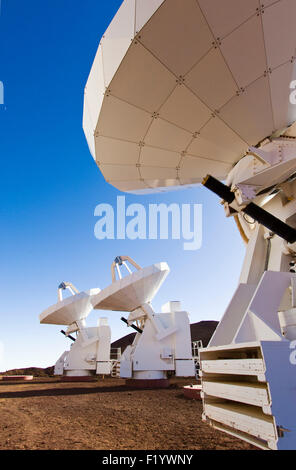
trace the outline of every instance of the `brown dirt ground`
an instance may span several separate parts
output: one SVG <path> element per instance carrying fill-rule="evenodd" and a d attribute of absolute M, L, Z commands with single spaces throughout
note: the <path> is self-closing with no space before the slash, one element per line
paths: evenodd
<path fill-rule="evenodd" d="M 185 399 L 183 395 L 182 386 L 191 382 L 183 379 L 173 379 L 169 390 L 134 390 L 126 388 L 122 379 L 107 379 L 89 383 L 62 383 L 57 378 L 42 379 L 36 378 L 32 383 L 0 382 L 0 450 L 36 449 L 67 450 L 220 450 L 247 450 L 253 447 L 237 439 L 213 429 L 201 421 L 202 402 Z"/>

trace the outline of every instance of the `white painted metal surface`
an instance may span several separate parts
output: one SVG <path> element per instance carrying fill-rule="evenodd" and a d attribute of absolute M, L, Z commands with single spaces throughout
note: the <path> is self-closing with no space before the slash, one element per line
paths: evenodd
<path fill-rule="evenodd" d="M 124 378 L 131 378 L 141 380 L 152 380 L 165 379 L 169 371 L 173 372 L 178 376 L 195 377 L 195 368 L 192 356 L 190 325 L 188 313 L 182 311 L 180 302 L 169 302 L 163 306 L 161 313 L 156 313 L 153 309 L 151 303 L 169 273 L 168 264 L 163 262 L 148 267 L 142 268 L 127 256 L 120 256 L 115 259 L 111 269 L 112 277 L 112 283 L 91 300 L 95 309 L 114 311 L 129 312 L 129 316 L 125 320 L 129 326 L 136 326 L 137 333 L 132 344 L 126 348 L 121 357 L 120 364 L 120 376 Z M 124 277 L 120 268 L 124 266 L 129 274 Z M 132 272 L 127 263 L 138 270 Z"/>
<path fill-rule="evenodd" d="M 233 401 L 261 407 L 266 409 L 270 403 L 268 395 L 268 391 L 264 385 L 256 383 L 251 384 L 246 382 L 219 382 L 204 380 L 203 383 L 203 394 Z M 203 371 L 206 371 L 206 369 L 203 364 Z"/>
<path fill-rule="evenodd" d="M 234 197 L 232 202 L 223 202 L 226 216 L 234 216 L 247 248 L 239 285 L 207 349 L 200 351 L 203 384 L 204 418 L 216 427 L 263 448 L 278 449 L 296 449 L 295 368 L 289 357 L 296 337 L 296 297 L 295 292 L 296 242 L 288 242 L 274 233 L 276 224 L 271 228 L 264 227 L 243 213 L 249 203 L 255 203 L 291 227 L 296 227 L 296 107 L 290 97 L 296 75 L 296 30 L 293 23 L 296 11 L 296 2 L 292 0 L 271 1 L 243 0 L 166 0 L 157 2 L 125 0 L 101 42 L 85 93 L 84 128 L 92 154 L 107 181 L 123 191 L 144 191 L 199 183 L 207 173 L 226 181 Z M 133 318 L 141 318 L 140 312 L 133 313 Z M 158 339 L 164 333 L 156 328 Z M 149 308 L 143 310 L 149 320 Z M 246 403 L 247 389 L 251 403 Z M 263 404 L 267 396 L 271 402 Z M 231 383 L 225 385 L 225 376 Z"/>
<path fill-rule="evenodd" d="M 208 348 L 200 351 L 204 411 L 203 418 L 217 428 L 254 444 L 261 448 L 274 449 L 296 449 L 296 414 L 294 405 L 296 385 L 295 366 L 291 360 L 291 353 L 296 335 L 296 323 L 295 268 L 296 248 L 295 243 L 288 243 L 269 229 L 244 216 L 244 209 L 251 203 L 255 203 L 291 227 L 295 227 L 296 201 L 296 187 L 295 176 L 296 166 L 295 125 L 280 137 L 265 141 L 261 147 L 249 149 L 251 154 L 240 161 L 228 175 L 227 184 L 235 196 L 232 203 L 224 203 L 226 215 L 236 214 L 238 226 L 247 244 L 247 250 L 238 288 L 212 338 Z M 272 437 L 271 421 L 266 425 L 266 416 L 273 420 L 274 436 Z M 254 344 L 258 340 L 257 354 L 254 349 Z"/>
<path fill-rule="evenodd" d="M 183 311 L 162 313 L 155 313 L 148 304 L 142 306 L 142 326 L 143 330 L 142 334 L 137 333 L 133 344 L 126 349 L 122 355 L 121 360 L 120 375 L 125 378 L 148 379 L 163 379 L 167 377 L 167 372 L 174 372 L 176 376 L 187 377 L 195 377 L 195 369 L 194 362 L 192 358 L 191 344 L 190 325 L 188 313 Z"/>
<path fill-rule="evenodd" d="M 284 340 L 280 341 L 271 341 L 249 342 L 204 348 L 200 351 L 202 387 L 202 397 L 204 406 L 203 419 L 218 429 L 236 436 L 264 449 L 295 449 L 295 407 L 293 406 L 296 386 L 294 367 L 289 360 L 291 350 L 289 342 Z M 261 366 L 254 369 L 249 367 L 250 361 L 256 361 Z M 234 368 L 229 365 L 232 361 L 242 364 L 241 369 Z M 225 367 L 216 367 L 217 362 L 224 363 Z M 223 357 L 229 357 L 228 361 L 221 359 Z M 212 362 L 212 367 L 208 365 Z"/>
<path fill-rule="evenodd" d="M 191 347 L 191 337 L 188 313 L 181 310 L 180 302 L 168 302 L 163 308 L 161 313 L 155 313 L 151 306 L 151 302 L 157 293 L 169 272 L 168 263 L 159 263 L 142 269 L 139 265 L 127 256 L 118 256 L 111 267 L 112 282 L 105 290 L 93 289 L 89 291 L 80 293 L 69 283 L 62 283 L 58 290 L 59 302 L 45 311 L 40 316 L 40 323 L 63 324 L 69 325 L 65 335 L 76 332 L 77 336 L 69 351 L 65 351 L 56 363 L 55 370 L 55 375 L 82 376 L 98 374 L 109 375 L 114 370 L 114 363 L 120 363 L 120 377 L 142 379 L 163 379 L 167 377 L 167 372 L 172 371 L 178 376 L 195 376 L 195 370 Z M 134 325 L 137 331 L 133 344 L 126 349 L 121 357 L 111 358 L 110 351 L 111 331 L 106 318 L 100 318 L 97 327 L 87 328 L 85 324 L 85 319 L 93 308 L 103 310 L 129 312 L 127 321 L 128 326 Z M 69 288 L 73 296 L 66 299 L 62 299 L 62 291 Z M 120 267 L 125 267 L 129 275 L 123 276 Z M 137 269 L 132 273 L 132 268 Z"/>
<path fill-rule="evenodd" d="M 187 376 L 194 376 L 194 369 L 191 350 L 190 327 L 188 312 L 172 312 L 164 314 L 159 314 L 154 317 L 155 324 L 153 324 L 153 318 L 149 319 L 146 335 L 139 338 L 139 346 L 143 347 L 134 352 L 134 361 L 139 361 L 135 369 L 140 370 L 147 361 L 150 349 L 150 353 L 153 357 L 154 366 L 159 362 L 163 365 L 162 369 L 176 371 L 176 375 Z M 155 335 L 155 326 L 158 328 L 159 336 Z M 150 364 L 150 368 L 156 368 Z"/>
<path fill-rule="evenodd" d="M 134 272 L 130 275 L 116 281 L 111 284 L 96 295 L 92 297 L 91 303 L 95 309 L 104 310 L 127 312 L 133 311 L 142 305 L 150 302 L 155 296 L 169 273 L 169 268 L 167 263 L 159 263 Z"/>
<path fill-rule="evenodd" d="M 75 341 L 72 345 L 70 350 L 63 353 L 55 364 L 55 375 L 80 376 L 80 377 L 97 374 L 107 375 L 111 374 L 110 348 L 111 338 L 111 331 L 108 325 L 108 319 L 104 318 L 99 319 L 97 327 L 86 327 L 85 320 L 93 309 L 92 298 L 100 292 L 98 288 L 79 293 L 71 283 L 63 283 L 59 286 L 58 293 L 58 303 L 44 311 L 39 317 L 40 323 L 45 324 L 68 325 L 66 336 L 70 336 L 70 333 L 77 333 Z M 72 295 L 64 300 L 62 296 L 62 291 L 66 289 L 70 289 Z"/>
<path fill-rule="evenodd" d="M 208 172 L 219 178 L 225 178 L 232 166 L 252 147 L 279 129 L 284 129 L 296 120 L 296 110 L 289 100 L 291 81 L 296 78 L 295 65 L 296 34 L 294 24 L 296 5 L 294 0 L 260 2 L 255 0 L 125 0 L 102 39 L 85 89 L 83 126 L 91 153 L 107 181 L 122 191 L 154 190 L 160 187 L 198 184 Z"/>
<path fill-rule="evenodd" d="M 214 421 L 221 422 L 228 426 L 253 436 L 260 436 L 264 441 L 274 443 L 277 439 L 277 435 L 273 417 L 264 415 L 261 410 L 255 408 L 251 409 L 248 405 L 236 404 L 238 403 L 226 404 L 205 404 L 205 412 L 209 418 Z"/>
<path fill-rule="evenodd" d="M 246 359 L 242 360 L 238 359 L 221 359 L 217 360 L 203 361 L 203 369 L 205 372 L 212 373 L 236 374 L 243 375 L 249 375 L 251 374 L 256 375 L 264 373 L 264 365 L 261 359 Z"/>
<path fill-rule="evenodd" d="M 101 375 L 111 375 L 110 345 L 111 343 L 111 330 L 106 319 L 101 323 L 99 318 L 99 322 L 97 327 L 82 328 L 79 332 L 76 340 L 72 345 L 70 351 L 66 351 L 66 354 L 63 359 L 63 374 L 70 376 L 77 376 L 92 375 L 96 374 Z"/>
<path fill-rule="evenodd" d="M 54 375 L 78 376 L 105 375 L 110 375 L 112 366 L 110 358 L 111 330 L 106 319 L 99 319 L 98 326 L 96 327 L 88 327 L 80 326 L 78 330 L 76 340 L 71 346 L 70 350 L 65 351 L 58 360 L 55 365 Z"/>
<path fill-rule="evenodd" d="M 86 319 L 88 315 L 89 315 L 93 308 L 92 301 L 91 302 L 92 297 L 97 295 L 100 291 L 100 289 L 92 289 L 85 292 L 81 292 L 73 296 L 66 298 L 50 307 L 43 312 L 39 316 L 40 324 L 70 325 L 77 321 L 80 321 Z"/>

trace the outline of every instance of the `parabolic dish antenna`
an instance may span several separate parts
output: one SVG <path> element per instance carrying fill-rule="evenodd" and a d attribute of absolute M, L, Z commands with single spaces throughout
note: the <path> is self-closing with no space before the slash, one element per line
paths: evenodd
<path fill-rule="evenodd" d="M 114 282 L 109 286 L 101 291 L 99 294 L 92 298 L 92 303 L 95 309 L 126 312 L 130 312 L 147 303 L 151 302 L 160 288 L 165 279 L 169 273 L 169 267 L 165 261 L 139 270 L 125 277 Z"/>
<path fill-rule="evenodd" d="M 100 43 L 85 90 L 83 126 L 91 153 L 107 181 L 122 191 L 145 191 L 160 187 L 171 187 L 196 184 L 208 173 L 222 180 L 231 168 L 247 151 L 249 146 L 254 146 L 277 131 L 285 129 L 296 120 L 296 106 L 290 103 L 291 83 L 295 78 L 296 14 L 295 0 L 151 0 L 125 0 L 103 37 Z"/>
<path fill-rule="evenodd" d="M 50 307 L 43 312 L 39 315 L 39 319 L 41 324 L 70 325 L 77 321 L 79 321 L 87 318 L 93 308 L 92 302 L 92 298 L 97 295 L 100 291 L 100 289 L 96 288 L 85 292 L 81 292 L 75 295 L 70 296 Z"/>

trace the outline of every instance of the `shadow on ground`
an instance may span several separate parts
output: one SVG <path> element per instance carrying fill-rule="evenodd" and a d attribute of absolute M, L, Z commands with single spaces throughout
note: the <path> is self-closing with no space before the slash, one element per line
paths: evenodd
<path fill-rule="evenodd" d="M 135 391 L 142 391 L 140 389 L 124 386 L 116 386 L 112 387 L 104 387 L 84 388 L 80 387 L 64 388 L 52 388 L 48 389 L 28 390 L 24 390 L 9 392 L 0 392 L 0 399 L 26 398 L 39 397 L 62 396 L 83 395 L 94 394 L 126 392 Z M 141 389 L 146 392 L 149 391 L 153 392 L 155 390 L 145 389 Z"/>

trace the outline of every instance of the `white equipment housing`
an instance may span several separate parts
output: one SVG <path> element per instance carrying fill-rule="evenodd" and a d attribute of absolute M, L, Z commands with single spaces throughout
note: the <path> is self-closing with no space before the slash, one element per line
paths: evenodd
<path fill-rule="evenodd" d="M 94 299 L 94 305 L 96 309 L 130 312 L 128 318 L 125 322 L 130 326 L 135 326 L 137 333 L 132 345 L 127 347 L 121 357 L 120 366 L 120 377 L 143 380 L 159 380 L 166 379 L 168 372 L 174 373 L 178 376 L 195 377 L 195 368 L 192 356 L 190 326 L 188 313 L 181 310 L 180 302 L 170 302 L 163 307 L 161 313 L 155 313 L 151 305 L 152 300 L 169 272 L 169 267 L 165 262 L 141 269 L 131 258 L 122 256 L 116 258 L 116 262 L 112 266 L 112 277 L 113 283 L 108 287 L 100 292 Z M 126 277 L 122 277 L 120 268 L 123 264 L 129 273 Z M 127 261 L 131 263 L 138 271 L 132 272 L 128 266 Z M 118 274 L 119 280 L 115 276 L 115 267 Z"/>
<path fill-rule="evenodd" d="M 97 327 L 83 327 L 78 330 L 77 338 L 71 346 L 70 350 L 63 353 L 55 365 L 54 374 L 79 377 L 78 376 L 105 375 L 111 375 L 110 349 L 111 333 L 107 318 L 99 318 Z"/>
<path fill-rule="evenodd" d="M 122 356 L 121 360 L 120 375 L 125 378 L 146 379 L 163 379 L 167 377 L 167 372 L 174 372 L 176 376 L 189 377 L 195 376 L 195 370 L 194 363 L 192 358 L 190 328 L 188 313 L 181 310 L 180 302 L 168 302 L 162 309 L 162 313 L 155 314 L 148 305 L 142 307 L 142 318 L 139 310 L 136 317 L 145 319 L 145 327 L 142 334 L 138 333 L 137 334 L 132 345 L 127 347 Z M 149 315 L 145 315 L 149 309 Z"/>
<path fill-rule="evenodd" d="M 70 377 L 85 377 L 95 375 L 111 375 L 111 369 L 110 351 L 111 333 L 107 318 L 100 318 L 96 327 L 86 327 L 85 320 L 93 308 L 92 298 L 100 292 L 100 289 L 92 289 L 86 292 L 78 293 L 77 289 L 70 283 L 63 283 L 59 286 L 58 293 L 58 298 L 59 302 L 43 312 L 39 317 L 42 324 L 48 324 L 69 325 L 65 335 L 73 339 L 70 333 L 76 333 L 77 336 L 69 351 L 65 351 L 55 364 L 54 375 L 64 375 Z M 64 300 L 62 296 L 62 290 L 69 289 L 72 295 Z"/>
<path fill-rule="evenodd" d="M 242 159 L 229 174 L 227 181 L 228 187 L 233 196 L 233 202 L 224 202 L 226 216 L 235 216 L 238 227 L 248 246 L 239 285 L 207 348 L 200 350 L 202 393 L 204 407 L 203 418 L 216 428 L 241 438 L 263 449 L 296 449 L 296 409 L 295 405 L 296 373 L 293 349 L 296 345 L 296 275 L 295 271 L 296 251 L 295 242 L 289 242 L 282 238 L 296 239 L 296 230 L 293 234 L 296 218 L 296 181 L 295 176 L 296 143 L 289 137 L 294 134 L 293 126 L 280 137 L 271 141 L 267 139 L 259 148 L 250 148 L 250 154 Z M 261 208 L 279 219 L 273 219 L 271 231 L 270 220 L 265 220 L 266 228 L 247 215 L 249 204 L 255 202 Z M 253 166 L 257 155 L 260 159 Z"/>

